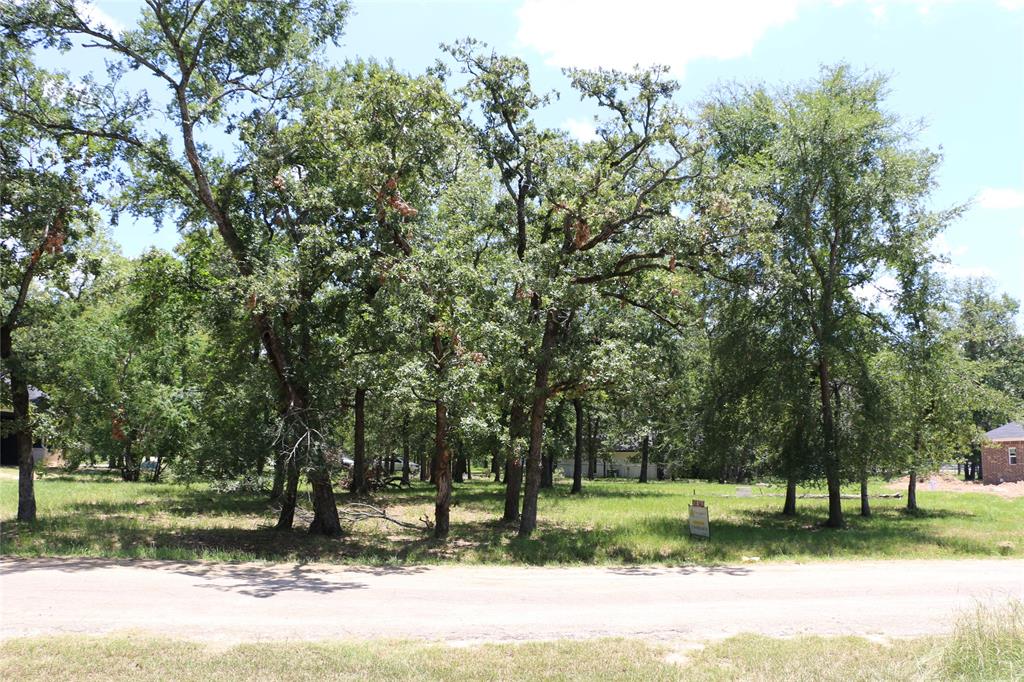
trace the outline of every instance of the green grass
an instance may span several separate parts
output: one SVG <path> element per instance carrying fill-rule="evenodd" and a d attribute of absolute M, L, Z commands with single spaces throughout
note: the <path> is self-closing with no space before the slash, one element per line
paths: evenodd
<path fill-rule="evenodd" d="M 365 641 L 243 644 L 227 647 L 138 635 L 101 637 L 67 636 L 10 640 L 0 645 L 0 678 L 11 680 L 275 680 L 376 679 L 399 680 L 686 680 L 811 681 L 904 680 L 1018 680 L 1024 678 L 1024 621 L 1019 603 L 999 612 L 983 612 L 967 617 L 952 637 L 897 640 L 882 644 L 855 637 L 804 637 L 777 639 L 743 634 L 702 648 L 682 648 L 624 639 L 493 644 L 460 647 L 405 641 Z"/>
<path fill-rule="evenodd" d="M 799 499 L 797 517 L 781 517 L 781 487 L 755 487 L 753 498 L 737 498 L 735 485 L 658 482 L 643 485 L 627 480 L 585 482 L 584 495 L 569 496 L 567 481 L 541 493 L 539 529 L 531 540 L 521 540 L 499 521 L 504 487 L 479 478 L 455 487 L 451 537 L 447 543 L 432 542 L 427 533 L 374 522 L 357 524 L 340 541 L 311 537 L 297 528 L 293 533 L 272 531 L 275 515 L 263 495 L 216 492 L 206 485 L 127 483 L 101 472 L 65 474 L 49 472 L 36 482 L 39 521 L 32 525 L 12 522 L 16 509 L 16 480 L 10 475 L 0 478 L 0 554 L 11 556 L 95 556 L 99 557 L 231 560 L 312 560 L 344 563 L 411 564 L 455 562 L 541 564 L 719 564 L 757 557 L 763 560 L 1024 557 L 1024 498 L 1008 499 L 984 493 L 918 491 L 921 513 L 906 514 L 903 499 L 872 499 L 874 515 L 866 520 L 858 516 L 858 500 L 845 500 L 849 528 L 836 531 L 820 527 L 827 509 L 824 499 Z M 433 489 L 418 482 L 411 489 L 390 491 L 375 498 L 391 515 L 411 521 L 433 514 Z M 686 527 L 687 503 L 694 497 L 705 499 L 710 510 L 712 539 L 689 538 Z M 891 492 L 878 481 L 873 492 Z"/>

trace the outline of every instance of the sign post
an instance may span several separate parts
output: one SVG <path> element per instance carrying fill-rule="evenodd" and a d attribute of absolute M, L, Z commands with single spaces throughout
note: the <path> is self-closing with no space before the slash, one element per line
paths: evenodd
<path fill-rule="evenodd" d="M 693 499 L 689 507 L 689 531 L 691 535 L 700 536 L 710 538 L 710 534 L 709 515 L 708 510 L 703 500 Z"/>

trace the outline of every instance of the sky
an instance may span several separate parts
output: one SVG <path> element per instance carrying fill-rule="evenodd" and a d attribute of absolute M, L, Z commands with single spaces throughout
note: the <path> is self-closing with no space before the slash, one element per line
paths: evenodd
<path fill-rule="evenodd" d="M 537 91 L 558 90 L 563 95 L 539 117 L 542 124 L 561 127 L 584 139 L 593 133 L 592 110 L 572 93 L 561 69 L 664 64 L 682 85 L 678 97 L 683 104 L 697 104 L 718 85 L 734 82 L 779 85 L 810 80 L 823 66 L 843 62 L 858 70 L 888 74 L 890 91 L 885 107 L 908 122 L 923 122 L 919 144 L 942 152 L 943 160 L 933 198 L 935 209 L 970 203 L 968 212 L 933 243 L 933 249 L 950 261 L 941 268 L 952 277 L 991 277 L 996 288 L 1024 301 L 1024 0 L 628 0 L 355 0 L 341 45 L 328 49 L 327 60 L 339 63 L 356 57 L 391 61 L 402 70 L 419 73 L 444 55 L 438 45 L 471 36 L 528 63 Z M 127 255 L 136 255 L 152 245 L 170 248 L 178 239 L 173 230 L 123 218 L 113 234 Z M 134 0 L 95 0 L 90 10 L 96 18 L 115 25 L 132 25 L 141 3 Z M 95 58 L 72 53 L 76 68 L 87 68 Z"/>

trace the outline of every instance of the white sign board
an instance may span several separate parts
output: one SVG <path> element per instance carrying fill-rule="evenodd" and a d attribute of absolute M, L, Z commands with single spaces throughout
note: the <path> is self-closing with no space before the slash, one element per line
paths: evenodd
<path fill-rule="evenodd" d="M 749 487 L 736 487 L 736 497 L 741 498 L 747 498 L 752 497 L 752 489 Z"/>
<path fill-rule="evenodd" d="M 709 538 L 710 534 L 709 517 L 708 510 L 701 500 L 693 500 L 694 504 L 689 505 L 689 530 L 690 534 Z"/>

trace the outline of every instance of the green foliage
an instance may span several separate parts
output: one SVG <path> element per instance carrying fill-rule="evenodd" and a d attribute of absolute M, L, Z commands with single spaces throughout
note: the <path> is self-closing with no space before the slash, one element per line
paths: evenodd
<path fill-rule="evenodd" d="M 815 83 L 774 92 L 758 89 L 724 93 L 707 105 L 704 118 L 715 164 L 697 208 L 703 220 L 714 223 L 735 213 L 750 215 L 754 232 L 719 276 L 727 283 L 710 287 L 712 353 L 719 378 L 708 414 L 715 431 L 710 446 L 726 441 L 748 450 L 743 435 L 779 454 L 778 469 L 799 480 L 824 476 L 833 482 L 865 475 L 866 470 L 932 469 L 965 449 L 976 434 L 969 421 L 971 373 L 940 323 L 942 293 L 926 244 L 962 209 L 932 212 L 925 207 L 939 159 L 936 154 L 914 147 L 914 134 L 884 109 L 885 78 L 855 75 L 846 65 L 824 70 Z"/>
<path fill-rule="evenodd" d="M 556 93 L 536 93 L 526 64 L 470 39 L 445 48 L 457 75 L 444 64 L 415 75 L 370 60 L 324 65 L 320 48 L 340 37 L 349 6 L 338 0 L 268 3 L 228 1 L 146 3 L 135 26 L 120 32 L 90 21 L 72 0 L 7 2 L 0 11 L 3 293 L 7 314 L 38 327 L 12 336 L 26 350 L 14 358 L 51 397 L 36 421 L 71 464 L 158 457 L 185 481 L 260 476 L 273 462 L 277 483 L 292 464 L 328 490 L 346 451 L 355 448 L 353 395 L 368 396 L 369 459 L 382 460 L 402 450 L 420 456 L 428 433 L 464 458 L 518 454 L 529 436 L 525 509 L 535 507 L 540 455 L 567 453 L 574 443 L 567 404 L 584 400 L 587 444 L 593 451 L 650 437 L 653 461 L 678 473 L 732 481 L 763 476 L 829 484 L 836 503 L 840 482 L 934 467 L 979 446 L 981 431 L 1019 413 L 1024 391 L 1015 303 L 970 282 L 952 290 L 937 275 L 928 245 L 961 210 L 928 208 L 940 157 L 917 146 L 916 132 L 885 110 L 886 79 L 835 65 L 809 83 L 777 88 L 720 88 L 693 118 L 679 105 L 679 87 L 665 69 L 567 71 L 570 89 L 595 110 L 596 138 L 585 142 L 538 123 Z M 173 222 L 184 238 L 176 252 L 121 259 L 94 232 L 99 220 L 124 211 Z M 33 66 L 34 50 L 70 50 L 83 40 L 105 51 L 110 65 L 80 83 Z"/>

